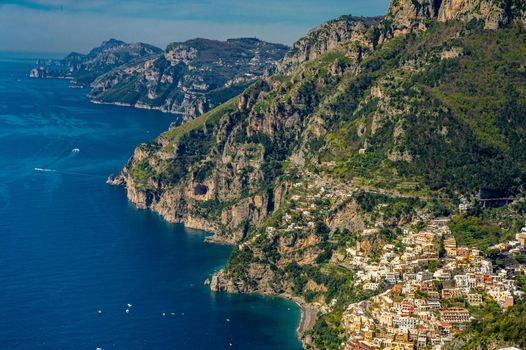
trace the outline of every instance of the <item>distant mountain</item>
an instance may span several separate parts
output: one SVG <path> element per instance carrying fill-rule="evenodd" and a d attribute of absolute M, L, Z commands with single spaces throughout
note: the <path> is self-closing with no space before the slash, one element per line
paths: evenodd
<path fill-rule="evenodd" d="M 219 41 L 198 38 L 181 43 L 173 43 L 168 46 L 165 52 L 135 60 L 117 68 L 97 78 L 93 83 L 89 96 L 94 102 L 123 104 L 141 108 L 158 109 L 164 112 L 176 113 L 192 117 L 200 115 L 240 93 L 256 80 L 264 76 L 267 71 L 273 70 L 277 62 L 284 56 L 288 49 L 285 45 L 268 43 L 254 38 L 230 39 L 226 41 Z"/>
<path fill-rule="evenodd" d="M 130 62 L 136 59 L 142 58 L 162 53 L 162 50 L 152 45 L 141 43 L 134 43 L 130 44 L 116 39 L 111 39 L 102 43 L 102 45 L 93 49 L 87 54 L 83 54 L 72 52 L 62 60 L 46 62 L 45 64 L 40 64 L 32 69 L 30 73 L 30 77 L 35 78 L 70 78 L 82 85 L 90 83 L 99 76 L 119 66 Z"/>

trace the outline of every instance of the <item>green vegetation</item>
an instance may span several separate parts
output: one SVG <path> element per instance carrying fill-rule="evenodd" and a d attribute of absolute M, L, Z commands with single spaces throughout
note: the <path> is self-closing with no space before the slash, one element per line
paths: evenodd
<path fill-rule="evenodd" d="M 522 302 L 512 307 L 507 312 L 486 312 L 484 318 L 475 322 L 460 336 L 460 340 L 454 343 L 461 345 L 455 347 L 455 349 L 462 350 L 480 349 L 485 350 L 508 346 L 513 346 L 521 348 L 526 348 L 526 303 Z"/>
<path fill-rule="evenodd" d="M 131 176 L 135 179 L 136 185 L 139 189 L 144 190 L 148 189 L 148 182 L 154 174 L 153 170 L 151 167 L 147 158 L 146 158 L 141 161 L 134 163 L 130 171 Z"/>
<path fill-rule="evenodd" d="M 498 243 L 514 239 L 515 235 L 525 225 L 525 217 L 519 212 L 512 207 L 505 207 L 507 208 L 489 209 L 482 211 L 478 211 L 465 215 L 453 215 L 450 227 L 452 233 L 457 240 L 457 244 L 480 249 L 483 251 L 487 251 L 489 247 Z"/>
<path fill-rule="evenodd" d="M 388 226 L 397 226 L 400 221 L 407 221 L 419 210 L 423 209 L 427 202 L 415 197 L 397 197 L 383 194 L 361 191 L 353 195 L 359 205 L 360 209 L 371 217 L 371 221 L 375 223 L 378 218 Z"/>
<path fill-rule="evenodd" d="M 231 255 L 225 270 L 233 279 L 239 281 L 243 281 L 248 286 L 255 286 L 255 281 L 251 278 L 247 272 L 247 268 L 249 267 L 249 263 L 253 260 L 254 256 L 252 251 L 248 249 L 242 249 L 236 248 Z"/>
<path fill-rule="evenodd" d="M 182 136 L 187 135 L 191 131 L 204 126 L 206 124 L 213 124 L 217 123 L 220 117 L 224 115 L 234 111 L 237 98 L 232 98 L 232 99 L 219 106 L 214 109 L 195 119 L 187 121 L 180 125 L 162 134 L 161 137 L 165 138 L 171 142 L 176 143 L 180 140 Z"/>
<path fill-rule="evenodd" d="M 526 96 L 526 78 L 523 58 L 526 53 L 526 32 L 518 26 L 492 31 L 486 31 L 476 27 L 455 38 L 454 33 L 462 28 L 455 23 L 446 25 L 436 24 L 425 33 L 410 35 L 393 40 L 364 60 L 360 74 L 351 78 L 342 85 L 345 91 L 332 107 L 336 112 L 336 117 L 332 119 L 326 147 L 321 159 L 338 161 L 333 175 L 350 179 L 367 178 L 364 183 L 384 188 L 393 188 L 395 183 L 415 180 L 422 191 L 427 187 L 434 191 L 457 192 L 473 192 L 484 188 L 507 194 L 515 194 L 526 181 L 525 135 Z M 388 107 L 369 95 L 371 87 L 379 84 L 389 100 Z M 403 62 L 410 58 L 427 63 L 415 73 Z M 441 53 L 460 47 L 460 57 L 441 60 Z M 394 152 L 408 155 L 409 160 L 391 160 L 387 157 Z M 369 146 L 365 154 L 357 154 L 365 142 Z"/>
<path fill-rule="evenodd" d="M 341 311 L 331 313 L 321 316 L 319 320 L 316 323 L 312 331 L 312 335 L 315 345 L 321 349 L 333 350 L 341 349 L 340 344 L 345 341 L 345 339 L 341 322 L 343 312 Z"/>

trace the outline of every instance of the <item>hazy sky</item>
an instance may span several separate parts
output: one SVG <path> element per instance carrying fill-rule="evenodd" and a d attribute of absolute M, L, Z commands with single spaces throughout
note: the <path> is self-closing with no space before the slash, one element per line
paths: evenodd
<path fill-rule="evenodd" d="M 0 0 L 0 50 L 9 51 L 48 52 L 67 52 L 72 51 L 85 52 L 109 38 L 115 38 L 130 42 L 143 41 L 163 48 L 170 42 L 181 41 L 197 37 L 220 39 L 240 37 L 257 37 L 264 40 L 290 44 L 305 34 L 308 30 L 329 19 L 345 14 L 368 16 L 385 14 L 389 0 Z"/>

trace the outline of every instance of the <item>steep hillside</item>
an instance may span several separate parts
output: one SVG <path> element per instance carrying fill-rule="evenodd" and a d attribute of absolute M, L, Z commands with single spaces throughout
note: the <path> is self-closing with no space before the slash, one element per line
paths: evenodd
<path fill-rule="evenodd" d="M 108 182 L 126 186 L 129 199 L 139 207 L 153 209 L 170 221 L 215 232 L 214 239 L 237 244 L 227 266 L 212 279 L 211 287 L 218 291 L 280 294 L 314 306 L 320 313 L 314 329 L 303 329 L 305 346 L 321 349 L 341 349 L 354 330 L 353 311 L 362 304 L 353 304 L 387 290 L 388 283 L 369 290 L 356 280 L 366 272 L 367 263 L 351 265 L 349 252 L 360 251 L 364 260 L 377 267 L 387 245 L 393 256 L 407 252 L 402 237 L 429 226 L 441 235 L 452 233 L 430 219 L 457 211 L 459 199 L 474 201 L 479 191 L 488 191 L 499 196 L 516 198 L 513 231 L 525 221 L 522 198 L 526 181 L 526 157 L 524 153 L 526 138 L 526 32 L 523 26 L 523 2 L 471 0 L 437 2 L 394 0 L 385 19 L 344 16 L 320 26 L 298 41 L 280 64 L 277 73 L 253 84 L 239 96 L 192 121 L 181 125 L 138 147 L 121 173 Z M 434 271 L 448 262 L 438 252 L 443 241 L 432 241 L 431 259 L 418 268 Z M 348 348 L 356 348 L 349 339 Z"/>
<path fill-rule="evenodd" d="M 111 39 L 103 42 L 101 46 L 93 49 L 86 55 L 73 52 L 63 59 L 57 62 L 53 61 L 40 65 L 32 69 L 30 73 L 30 77 L 37 78 L 70 78 L 82 85 L 89 84 L 99 76 L 119 66 L 139 58 L 147 57 L 153 55 L 160 54 L 162 50 L 151 45 L 140 43 L 129 44 L 115 39 Z"/>
<path fill-rule="evenodd" d="M 199 218 L 208 226 L 222 227 L 228 231 L 237 231 L 245 225 L 245 221 L 262 220 L 279 206 L 286 189 L 280 185 L 275 188 L 275 180 L 282 175 L 291 156 L 294 163 L 305 164 L 302 154 L 293 155 L 293 151 L 303 152 L 304 147 L 310 148 L 311 133 L 321 131 L 314 114 L 323 106 L 323 101 L 337 92 L 335 88 L 344 78 L 343 70 L 358 66 L 358 61 L 345 58 L 344 54 L 334 52 L 323 58 L 323 70 L 314 65 L 302 67 L 289 75 L 277 75 L 254 84 L 239 97 L 234 99 L 191 122 L 169 131 L 150 143 L 139 146 L 130 162 L 115 181 L 127 184 L 130 199 L 139 206 L 154 208 L 171 221 L 188 223 Z M 368 37 L 368 30 L 374 28 L 360 25 L 354 35 L 361 37 L 368 46 L 353 46 L 349 48 L 351 53 L 362 52 L 362 57 L 372 51 L 372 43 Z M 352 25 L 358 21 L 350 16 L 332 22 L 337 27 L 344 21 Z M 203 203 L 214 204 L 214 211 L 201 210 Z M 221 221 L 210 220 L 213 215 Z"/>
<path fill-rule="evenodd" d="M 353 29 L 352 39 L 338 50 L 331 50 L 285 74 L 277 74 L 250 87 L 241 96 L 189 123 L 169 131 L 150 143 L 139 146 L 118 180 L 128 185 L 132 201 L 143 207 L 156 207 L 172 221 L 184 221 L 187 206 L 203 202 L 234 203 L 260 195 L 264 203 L 271 196 L 265 191 L 273 188 L 276 179 L 300 169 L 319 172 L 336 179 L 362 186 L 423 196 L 435 191 L 449 195 L 472 195 L 480 189 L 490 189 L 512 194 L 520 190 L 524 180 L 524 155 L 520 151 L 524 141 L 523 117 L 524 97 L 525 76 L 523 72 L 524 32 L 517 26 L 486 32 L 479 23 L 472 22 L 466 27 L 461 21 L 444 25 L 432 22 L 428 30 L 390 39 L 377 48 L 381 37 L 387 38 L 394 33 L 385 21 L 378 25 L 349 17 L 330 22 L 335 26 L 346 25 Z M 174 195 L 175 191 L 186 200 L 173 199 L 173 206 L 164 202 L 164 196 Z M 480 64 L 491 68 L 483 72 L 479 69 Z"/>
<path fill-rule="evenodd" d="M 100 77 L 93 83 L 89 97 L 96 102 L 125 104 L 141 108 L 151 108 L 192 117 L 200 115 L 240 93 L 256 80 L 262 77 L 268 71 L 273 69 L 276 62 L 282 58 L 288 48 L 283 45 L 266 43 L 257 39 L 245 38 L 241 39 L 230 39 L 224 42 L 204 39 L 196 39 L 180 43 L 171 43 L 164 53 L 119 67 Z"/>
<path fill-rule="evenodd" d="M 526 303 L 522 303 L 515 306 L 505 313 L 501 313 L 496 310 L 492 313 L 487 313 L 487 318 L 480 320 L 475 323 L 461 336 L 447 346 L 447 350 L 452 350 L 495 349 L 509 347 L 518 347 L 522 348 L 526 347 Z"/>

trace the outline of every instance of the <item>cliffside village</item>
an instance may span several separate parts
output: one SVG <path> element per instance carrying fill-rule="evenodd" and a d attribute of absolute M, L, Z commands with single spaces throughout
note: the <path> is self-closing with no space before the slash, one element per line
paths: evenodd
<path fill-rule="evenodd" d="M 387 349 L 394 350 L 439 349 L 465 328 L 475 319 L 474 313 L 489 303 L 496 303 L 500 309 L 507 309 L 524 296 L 515 283 L 515 274 L 526 274 L 526 266 L 522 265 L 497 268 L 478 250 L 458 245 L 449 228 L 450 218 L 429 219 L 426 227 L 417 232 L 407 228 L 391 243 L 383 246 L 379 255 L 372 256 L 363 239 L 378 234 L 378 229 L 364 229 L 360 240 L 345 250 L 344 256 L 334 257 L 338 264 L 355 273 L 353 288 L 364 289 L 377 295 L 359 303 L 349 305 L 344 313 L 342 322 L 346 333 L 349 337 L 347 343 L 341 346 L 346 350 L 366 350 Z M 333 207 L 349 201 L 354 189 L 344 188 L 318 176 L 312 175 L 310 184 L 297 183 L 293 185 L 292 207 L 284 216 L 284 220 L 279 227 L 268 227 L 266 233 L 271 236 L 280 231 L 291 232 L 315 228 L 314 216 L 328 211 Z M 514 240 L 499 244 L 489 248 L 504 254 L 514 254 L 526 251 L 526 227 L 517 233 Z M 330 311 L 331 305 L 318 305 L 321 311 Z"/>
<path fill-rule="evenodd" d="M 439 349 L 470 323 L 474 319 L 471 310 L 490 302 L 495 302 L 504 310 L 513 305 L 515 300 L 523 297 L 523 293 L 516 286 L 514 279 L 516 273 L 526 273 L 525 265 L 496 269 L 489 260 L 483 258 L 478 250 L 458 246 L 448 227 L 449 219 L 435 219 L 423 230 L 419 232 L 405 230 L 398 243 L 398 249 L 392 244 L 385 245 L 381 256 L 378 262 L 374 262 L 362 253 L 359 246 L 347 249 L 350 265 L 358 271 L 355 285 L 361 285 L 365 289 L 376 291 L 383 285 L 389 287 L 386 291 L 366 301 L 349 305 L 343 316 L 344 327 L 350 332 L 350 337 L 344 348 L 348 350 L 395 349 Z M 516 240 L 491 247 L 507 254 L 513 254 L 526 249 L 526 227 L 516 235 Z M 439 257 L 440 241 L 445 252 L 445 257 Z M 441 266 L 432 271 L 430 265 Z"/>

